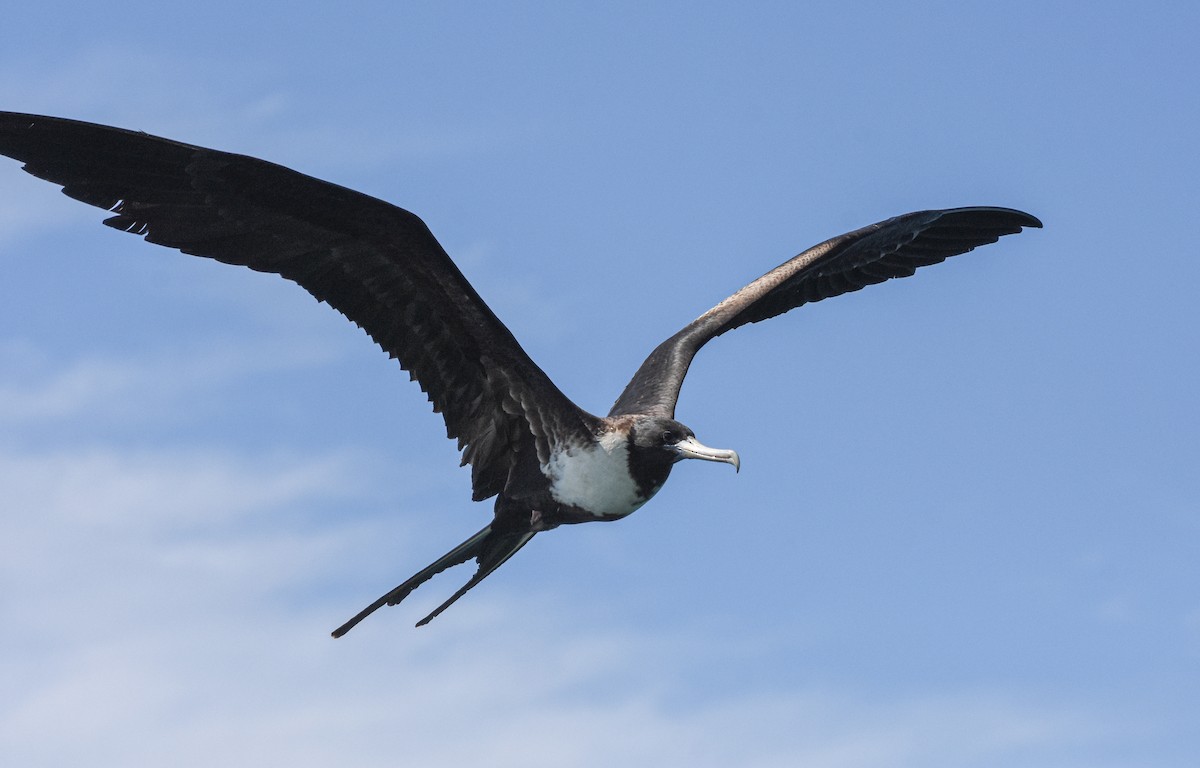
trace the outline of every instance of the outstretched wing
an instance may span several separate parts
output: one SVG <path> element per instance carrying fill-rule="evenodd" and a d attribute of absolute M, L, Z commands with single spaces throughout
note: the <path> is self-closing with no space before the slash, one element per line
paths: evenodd
<path fill-rule="evenodd" d="M 62 186 L 66 195 L 115 214 L 103 223 L 186 253 L 284 276 L 359 325 L 421 385 L 472 467 L 473 495 L 477 501 L 499 493 L 519 450 L 547 451 L 550 431 L 584 429 L 589 416 L 571 403 L 531 359 L 473 289 L 418 216 L 377 199 L 255 158 L 211 150 L 131 131 L 64 119 L 0 112 L 0 153 L 21 161 L 28 173 Z"/>
<path fill-rule="evenodd" d="M 920 267 L 933 264 L 1020 231 L 1024 227 L 1042 227 L 1041 222 L 1027 213 L 988 206 L 916 212 L 885 220 L 826 241 L 794 257 L 735 293 L 659 345 L 641 366 L 610 411 L 610 415 L 646 413 L 672 417 L 684 377 L 696 352 L 712 338 L 745 324 L 768 319 L 802 305 L 852 291 L 893 278 L 910 276 Z"/>

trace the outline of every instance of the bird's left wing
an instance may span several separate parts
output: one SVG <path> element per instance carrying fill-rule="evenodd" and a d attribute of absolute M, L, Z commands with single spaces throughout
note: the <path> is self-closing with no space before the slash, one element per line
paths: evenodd
<path fill-rule="evenodd" d="M 58 118 L 0 112 L 0 153 L 21 161 L 28 173 L 62 186 L 66 195 L 114 213 L 104 224 L 187 253 L 280 275 L 296 283 L 361 327 L 421 385 L 472 467 L 473 495 L 477 501 L 500 492 L 519 450 L 548 451 L 548 434 L 585 430 L 591 417 L 573 405 L 537 366 L 463 276 L 422 221 L 412 213 L 369 196 L 255 158 L 211 150 L 132 131 Z"/>
<path fill-rule="evenodd" d="M 923 211 L 899 216 L 841 235 L 808 249 L 736 292 L 658 346 L 640 367 L 611 410 L 610 415 L 641 413 L 673 416 L 681 385 L 695 353 L 710 339 L 745 324 L 768 319 L 802 305 L 852 291 L 893 278 L 913 275 L 916 269 L 997 241 L 1002 236 L 1019 232 L 1024 227 L 1041 227 L 1041 222 L 1029 214 L 1011 209 L 992 207 L 973 207 Z"/>

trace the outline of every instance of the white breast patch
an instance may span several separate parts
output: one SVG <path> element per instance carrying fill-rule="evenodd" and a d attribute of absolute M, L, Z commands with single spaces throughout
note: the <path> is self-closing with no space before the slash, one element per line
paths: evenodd
<path fill-rule="evenodd" d="M 601 437 L 599 443 L 565 449 L 552 454 L 549 462 L 541 467 L 543 472 L 550 480 L 551 495 L 558 502 L 590 511 L 598 517 L 618 517 L 630 514 L 645 502 L 639 495 L 637 486 L 628 470 L 628 450 L 625 436 L 619 433 L 611 433 Z"/>

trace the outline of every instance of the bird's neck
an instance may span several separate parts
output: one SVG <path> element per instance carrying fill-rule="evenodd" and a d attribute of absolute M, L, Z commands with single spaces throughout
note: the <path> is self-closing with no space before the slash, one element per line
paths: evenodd
<path fill-rule="evenodd" d="M 675 461 L 670 455 L 663 452 L 638 448 L 630 439 L 627 449 L 627 462 L 629 473 L 638 489 L 639 495 L 647 500 L 659 491 L 668 478 Z"/>

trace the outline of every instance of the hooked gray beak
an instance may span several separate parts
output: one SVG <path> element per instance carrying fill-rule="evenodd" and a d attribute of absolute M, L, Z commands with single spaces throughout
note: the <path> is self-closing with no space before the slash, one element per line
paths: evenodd
<path fill-rule="evenodd" d="M 736 451 L 725 449 L 717 449 L 708 447 L 702 444 L 693 437 L 688 437 L 674 444 L 681 458 L 698 459 L 728 463 L 735 467 L 735 472 L 740 470 L 740 460 Z"/>

